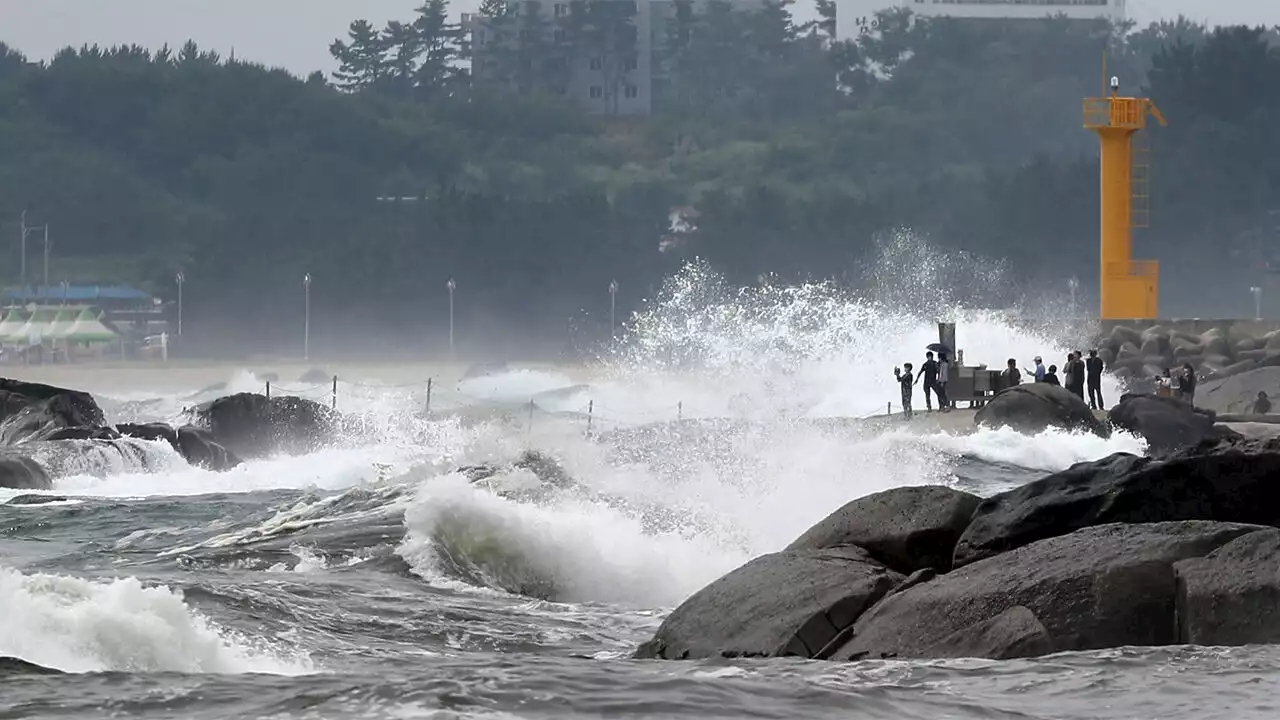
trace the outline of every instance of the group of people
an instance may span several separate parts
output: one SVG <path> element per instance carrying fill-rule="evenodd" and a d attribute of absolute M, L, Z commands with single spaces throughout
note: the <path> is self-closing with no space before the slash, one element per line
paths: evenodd
<path fill-rule="evenodd" d="M 1101 388 L 1101 381 L 1104 365 L 1096 350 L 1091 350 L 1086 360 L 1078 350 L 1068 353 L 1063 369 L 1063 379 L 1058 378 L 1058 365 L 1050 365 L 1046 368 L 1040 356 L 1034 358 L 1034 369 L 1019 370 L 1017 360 L 1010 358 L 1001 374 L 1004 388 L 1021 384 L 1024 372 L 1038 382 L 1061 386 L 1084 400 L 1087 387 L 1089 406 L 1093 409 L 1105 409 Z M 927 411 L 933 411 L 931 393 L 937 396 L 939 410 L 945 412 L 953 409 L 946 392 L 949 366 L 945 353 L 939 353 L 937 361 L 930 350 L 918 374 L 913 373 L 913 366 L 910 362 L 894 368 L 894 375 L 900 385 L 904 418 L 913 418 L 912 402 L 914 385 L 923 382 Z M 1192 374 L 1191 393 L 1194 394 L 1194 374 Z"/>
<path fill-rule="evenodd" d="M 1178 371 L 1176 377 L 1172 374 L 1170 368 L 1164 368 L 1162 375 L 1156 378 L 1156 395 L 1160 396 L 1180 398 L 1190 404 L 1194 404 L 1194 397 L 1197 384 L 1197 378 L 1193 366 L 1186 362 Z"/>
<path fill-rule="evenodd" d="M 931 394 L 936 395 L 939 411 L 947 412 L 953 409 L 947 395 L 947 383 L 950 369 L 946 354 L 940 351 L 935 361 L 933 352 L 929 351 L 918 375 L 913 375 L 913 365 L 905 362 L 901 368 L 895 366 L 894 375 L 900 385 L 903 411 L 905 419 L 913 417 L 912 400 L 914 385 L 923 382 L 926 407 L 929 412 L 933 410 Z"/>
<path fill-rule="evenodd" d="M 1090 350 L 1088 359 L 1083 359 L 1080 351 L 1069 352 L 1063 367 L 1063 378 L 1058 378 L 1058 365 L 1049 365 L 1047 370 L 1040 355 L 1034 358 L 1035 369 L 1019 371 L 1016 360 L 1011 358 L 1007 362 L 1007 367 L 1002 373 L 1005 388 L 1020 384 L 1023 372 L 1034 377 L 1034 381 L 1063 387 L 1084 400 L 1087 386 L 1090 409 L 1105 409 L 1101 388 L 1101 381 L 1104 365 L 1096 350 Z"/>

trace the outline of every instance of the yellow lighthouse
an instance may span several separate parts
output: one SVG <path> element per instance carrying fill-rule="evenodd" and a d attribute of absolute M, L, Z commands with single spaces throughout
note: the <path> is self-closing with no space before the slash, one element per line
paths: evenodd
<path fill-rule="evenodd" d="M 1146 127 L 1146 119 L 1149 114 L 1164 126 L 1164 119 L 1151 99 L 1119 96 L 1119 78 L 1111 77 L 1109 97 L 1085 98 L 1083 107 L 1084 127 L 1098 133 L 1100 143 L 1100 196 L 1101 204 L 1100 245 L 1100 318 L 1105 319 L 1139 319 L 1156 317 L 1158 297 L 1158 262 L 1153 260 L 1133 260 L 1131 256 L 1131 232 L 1133 227 L 1146 227 L 1148 219 L 1146 163 L 1140 159 L 1136 162 L 1135 136 Z"/>

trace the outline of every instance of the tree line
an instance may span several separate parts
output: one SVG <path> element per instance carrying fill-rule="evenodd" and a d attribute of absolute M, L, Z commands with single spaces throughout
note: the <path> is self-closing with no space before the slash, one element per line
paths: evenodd
<path fill-rule="evenodd" d="M 748 11 L 723 2 L 677 2 L 654 31 L 653 115 L 641 118 L 587 113 L 566 90 L 574 64 L 596 60 L 613 102 L 632 70 L 639 27 L 632 3 L 583 0 L 558 4 L 485 2 L 482 51 L 442 0 L 429 0 L 412 17 L 379 28 L 360 20 L 330 48 L 339 69 L 302 78 L 198 48 L 71 47 L 42 64 L 0 46 L 0 221 L 49 221 L 54 242 L 51 281 L 134 282 L 171 299 L 177 270 L 185 271 L 185 327 L 200 352 L 289 351 L 301 342 L 302 275 L 312 274 L 313 349 L 440 347 L 449 323 L 445 281 L 456 279 L 458 339 L 558 351 L 607 325 L 609 281 L 617 279 L 619 309 L 630 307 L 691 257 L 703 257 L 737 283 L 768 275 L 859 282 L 878 237 L 908 227 L 942 253 L 958 249 L 999 260 L 1033 282 L 1051 285 L 1079 276 L 1084 297 L 1097 278 L 1097 141 L 1081 127 L 1080 98 L 1103 93 L 1101 56 L 1125 86 L 1150 94 L 1171 123 L 1152 132 L 1152 224 L 1136 238 L 1136 255 L 1162 259 L 1164 307 L 1172 314 L 1240 313 L 1280 233 L 1276 123 L 1280 64 L 1274 29 L 1202 26 L 1182 19 L 1143 28 L 1067 20 L 966 22 L 886 10 L 856 39 L 835 38 L 833 4 L 822 0 L 813 23 L 795 23 L 789 2 L 765 2 Z M 4 223 L 6 278 L 18 283 L 16 229 Z"/>

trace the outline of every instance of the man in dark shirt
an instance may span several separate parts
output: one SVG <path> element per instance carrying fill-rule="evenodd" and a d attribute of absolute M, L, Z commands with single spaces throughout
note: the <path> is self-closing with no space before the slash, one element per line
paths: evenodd
<path fill-rule="evenodd" d="M 938 364 L 934 359 L 933 352 L 927 352 L 925 361 L 920 369 L 918 380 L 923 380 L 924 395 L 927 411 L 932 411 L 931 393 L 938 394 L 937 382 L 938 376 Z"/>
<path fill-rule="evenodd" d="M 1097 356 L 1097 349 L 1092 349 L 1089 354 L 1089 358 L 1086 363 L 1086 371 L 1089 399 L 1091 409 L 1105 409 L 1100 387 L 1103 363 L 1102 359 Z"/>
<path fill-rule="evenodd" d="M 902 371 L 896 367 L 894 369 L 894 375 L 900 384 L 901 390 L 901 398 L 904 418 L 909 419 L 913 417 L 912 404 L 913 381 L 912 366 L 910 363 L 904 363 Z"/>

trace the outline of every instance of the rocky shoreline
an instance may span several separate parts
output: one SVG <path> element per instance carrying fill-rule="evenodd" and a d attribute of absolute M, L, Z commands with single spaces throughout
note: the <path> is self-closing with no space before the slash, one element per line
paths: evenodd
<path fill-rule="evenodd" d="M 117 466 L 149 470 L 158 458 L 151 443 L 162 440 L 191 465 L 221 472 L 239 466 L 243 459 L 259 458 L 280 452 L 294 454 L 308 452 L 348 436 L 354 425 L 338 413 L 315 402 L 291 396 L 268 397 L 250 392 L 221 397 L 189 410 L 189 423 L 175 427 L 163 423 L 107 425 L 102 409 L 89 393 L 52 386 L 0 378 L 0 488 L 49 490 L 57 476 Z"/>
<path fill-rule="evenodd" d="M 680 605 L 635 653 L 636 658 L 793 657 L 836 660 L 973 657 L 1005 659 L 1134 645 L 1153 646 L 1180 644 L 1228 645 L 1280 642 L 1280 538 L 1280 440 L 1211 439 L 1159 459 L 1119 454 L 1071 468 L 986 500 L 943 486 L 902 487 L 854 500 L 824 519 L 782 551 L 759 557 L 707 586 Z"/>
<path fill-rule="evenodd" d="M 809 529 L 782 551 L 758 557 L 707 586 L 676 608 L 634 656 L 645 660 L 719 657 L 797 657 L 828 660 L 973 657 L 1005 659 L 1133 645 L 1280 643 L 1280 497 L 1280 439 L 1249 439 L 1215 422 L 1215 415 L 1172 398 L 1126 394 L 1102 422 L 1079 398 L 1057 386 L 1028 384 L 1002 391 L 974 416 L 974 423 L 1037 432 L 1051 426 L 1106 435 L 1118 429 L 1140 435 L 1148 441 L 1148 457 L 1121 453 L 1081 464 L 986 499 L 944 486 L 901 487 L 853 500 Z"/>

